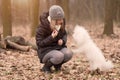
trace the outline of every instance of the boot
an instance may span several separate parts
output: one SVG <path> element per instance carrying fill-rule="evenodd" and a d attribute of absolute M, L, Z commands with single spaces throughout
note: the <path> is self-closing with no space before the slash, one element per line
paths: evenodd
<path fill-rule="evenodd" d="M 61 69 L 61 65 L 54 65 L 55 71 L 60 71 Z"/>
<path fill-rule="evenodd" d="M 51 68 L 53 64 L 49 61 L 51 60 L 48 60 L 44 65 L 42 69 L 40 70 L 46 73 L 52 73 Z"/>
<path fill-rule="evenodd" d="M 55 71 L 60 71 L 63 63 L 61 63 L 57 65 L 54 65 Z"/>

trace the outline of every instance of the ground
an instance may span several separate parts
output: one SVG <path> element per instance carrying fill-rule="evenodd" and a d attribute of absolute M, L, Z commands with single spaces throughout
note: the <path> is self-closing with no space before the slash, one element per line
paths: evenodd
<path fill-rule="evenodd" d="M 70 61 L 66 63 L 62 66 L 62 70 L 59 72 L 55 72 L 51 74 L 46 74 L 40 71 L 41 67 L 42 69 L 43 64 L 40 64 L 37 55 L 36 51 L 32 50 L 28 51 L 30 52 L 26 52 L 10 49 L 6 49 L 8 50 L 4 53 L 0 53 L 0 80 L 120 80 L 120 35 L 119 37 L 120 32 L 120 28 L 116 26 L 114 28 L 114 32 L 119 36 L 113 35 L 112 37 L 108 37 L 104 35 L 102 37 L 101 35 L 103 30 L 103 26 L 101 25 L 97 26 L 97 27 L 89 25 L 91 26 L 89 26 L 84 27 L 87 29 L 91 36 L 94 41 L 100 49 L 104 52 L 104 56 L 108 59 L 112 60 L 114 64 L 114 68 L 107 72 L 99 72 L 101 73 L 93 72 L 89 72 L 88 67 L 89 65 L 87 60 L 84 56 L 79 53 L 74 53 L 73 57 Z M 34 42 L 35 41 L 34 38 L 30 38 L 30 28 L 25 25 L 24 26 L 14 27 L 13 28 L 13 35 L 20 35 L 24 37 L 25 39 L 30 40 Z M 69 46 L 71 43 L 71 37 L 68 37 L 68 41 L 67 45 Z M 0 29 L 2 29 L 1 27 Z"/>

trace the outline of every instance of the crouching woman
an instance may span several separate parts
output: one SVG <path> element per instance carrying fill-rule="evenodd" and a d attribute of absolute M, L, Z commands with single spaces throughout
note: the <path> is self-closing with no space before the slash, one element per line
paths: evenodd
<path fill-rule="evenodd" d="M 39 59 L 40 59 L 40 62 L 44 64 L 44 65 L 41 70 L 48 73 L 51 73 L 51 68 L 53 65 L 56 71 L 61 70 L 61 67 L 63 63 L 65 63 L 71 59 L 73 54 L 67 47 L 66 45 L 67 39 L 67 34 L 65 28 L 65 22 L 64 13 L 63 9 L 59 6 L 58 5 L 54 5 L 50 7 L 49 12 L 43 13 L 44 14 L 40 16 L 40 24 L 38 28 L 37 27 L 36 36 L 36 42 L 38 49 L 37 51 Z"/>

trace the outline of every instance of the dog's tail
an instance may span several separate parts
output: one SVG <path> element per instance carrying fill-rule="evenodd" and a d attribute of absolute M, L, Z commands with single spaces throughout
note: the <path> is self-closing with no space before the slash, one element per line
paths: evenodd
<path fill-rule="evenodd" d="M 104 63 L 102 71 L 107 71 L 114 67 L 113 63 L 109 60 Z"/>

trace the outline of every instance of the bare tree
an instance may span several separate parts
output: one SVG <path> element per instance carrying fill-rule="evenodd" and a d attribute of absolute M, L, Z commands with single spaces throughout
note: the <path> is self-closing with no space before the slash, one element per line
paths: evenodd
<path fill-rule="evenodd" d="M 70 18 L 69 9 L 69 0 L 62 0 L 62 5 L 65 12 L 65 16 L 67 21 L 69 22 L 69 16 Z"/>
<path fill-rule="evenodd" d="M 114 0 L 116 1 L 115 4 L 116 4 L 115 7 L 115 15 L 116 13 L 115 19 L 118 24 L 119 22 L 119 26 L 120 25 L 119 21 L 120 23 L 120 0 Z"/>
<path fill-rule="evenodd" d="M 39 0 L 31 0 L 31 2 L 32 8 L 31 6 L 32 10 L 31 8 L 32 13 L 32 17 L 31 15 L 32 19 L 32 24 L 31 31 L 32 29 L 31 36 L 35 36 L 35 32 L 37 25 L 38 27 L 39 14 Z"/>
<path fill-rule="evenodd" d="M 105 17 L 104 26 L 104 30 L 103 34 L 109 35 L 114 34 L 113 29 L 113 22 L 114 14 L 114 10 L 115 6 L 114 8 L 115 4 L 115 1 L 113 0 L 105 0 Z"/>
<path fill-rule="evenodd" d="M 56 4 L 61 6 L 61 2 L 62 4 L 61 0 L 56 0 Z"/>
<path fill-rule="evenodd" d="M 2 15 L 1 19 L 2 17 L 3 30 L 3 35 L 4 37 L 9 36 L 13 35 L 12 34 L 12 22 L 11 9 L 11 0 L 2 0 L 1 5 L 2 11 Z"/>

